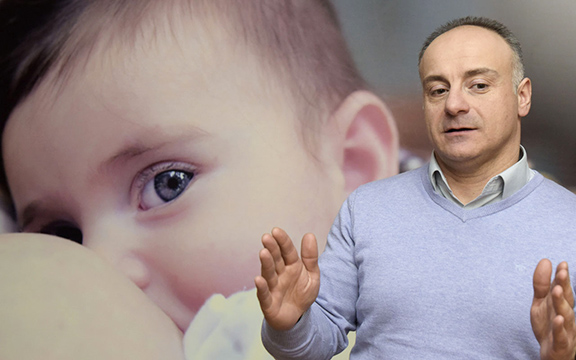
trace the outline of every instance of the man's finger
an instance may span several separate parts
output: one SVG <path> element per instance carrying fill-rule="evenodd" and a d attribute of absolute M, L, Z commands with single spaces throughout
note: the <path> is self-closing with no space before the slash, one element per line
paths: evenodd
<path fill-rule="evenodd" d="M 257 297 L 259 301 L 262 310 L 265 314 L 271 306 L 273 301 L 268 287 L 267 282 L 262 276 L 257 276 L 254 280 L 255 285 L 257 290 Z"/>
<path fill-rule="evenodd" d="M 264 234 L 261 241 L 263 245 L 270 253 L 274 262 L 275 267 L 278 274 L 284 273 L 285 266 L 284 259 L 282 255 L 280 247 L 275 238 L 270 234 Z"/>
<path fill-rule="evenodd" d="M 562 289 L 560 285 L 556 285 L 552 291 L 552 295 L 553 303 L 555 314 L 560 316 L 564 325 L 564 329 L 567 331 L 573 332 L 575 331 L 574 320 L 574 310 L 565 298 Z M 555 319 L 555 321 L 561 321 L 556 319 Z"/>
<path fill-rule="evenodd" d="M 306 233 L 302 239 L 301 252 L 302 260 L 307 270 L 312 273 L 315 274 L 319 273 L 318 262 L 318 249 L 316 237 L 310 233 Z"/>
<path fill-rule="evenodd" d="M 569 304 L 572 309 L 574 306 L 574 295 L 572 287 L 570 280 L 569 271 L 567 262 L 561 262 L 558 266 L 556 272 L 554 283 L 560 285 L 563 291 L 564 297 Z"/>
<path fill-rule="evenodd" d="M 553 352 L 558 354 L 561 353 L 568 352 L 569 340 L 568 335 L 564 327 L 564 318 L 561 316 L 557 316 L 553 321 L 553 345 L 552 343 Z"/>
<path fill-rule="evenodd" d="M 282 257 L 286 266 L 288 266 L 297 262 L 300 260 L 297 250 L 294 246 L 292 241 L 283 229 L 277 228 L 273 228 L 271 233 L 280 248 L 281 254 Z"/>
<path fill-rule="evenodd" d="M 276 271 L 276 266 L 271 254 L 267 249 L 262 249 L 259 254 L 261 265 L 261 276 L 266 282 L 268 288 L 273 288 L 277 285 L 278 281 L 278 275 Z"/>
<path fill-rule="evenodd" d="M 552 267 L 551 262 L 547 259 L 542 259 L 538 264 L 534 272 L 533 280 L 534 294 L 534 300 L 543 299 L 549 294 L 551 285 Z"/>

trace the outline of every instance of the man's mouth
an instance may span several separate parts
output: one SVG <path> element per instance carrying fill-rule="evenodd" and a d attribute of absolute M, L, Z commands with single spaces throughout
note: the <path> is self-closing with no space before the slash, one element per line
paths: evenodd
<path fill-rule="evenodd" d="M 445 131 L 445 133 L 455 133 L 466 132 L 476 130 L 473 128 L 453 128 Z"/>

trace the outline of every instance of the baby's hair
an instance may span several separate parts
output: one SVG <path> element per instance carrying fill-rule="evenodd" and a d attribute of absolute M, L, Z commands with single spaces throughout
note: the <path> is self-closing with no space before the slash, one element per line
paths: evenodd
<path fill-rule="evenodd" d="M 329 0 L 36 0 L 0 0 L 0 127 L 2 131 L 12 111 L 51 73 L 63 78 L 80 59 L 85 59 L 101 40 L 120 39 L 122 45 L 132 43 L 144 27 L 160 19 L 171 23 L 173 14 L 190 14 L 193 21 L 209 16 L 214 19 L 261 59 L 265 68 L 272 69 L 292 95 L 296 114 L 303 125 L 304 141 L 313 145 L 313 134 L 318 127 L 348 94 L 367 86 L 354 64 L 342 34 L 335 9 Z M 2 163 L 2 186 L 7 185 Z"/>

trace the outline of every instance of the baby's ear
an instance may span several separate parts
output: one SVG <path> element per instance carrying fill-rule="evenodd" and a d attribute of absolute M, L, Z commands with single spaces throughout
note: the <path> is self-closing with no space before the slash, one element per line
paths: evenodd
<path fill-rule="evenodd" d="M 343 135 L 341 148 L 343 152 L 341 167 L 344 175 L 346 192 L 349 193 L 359 186 L 365 183 L 398 174 L 398 154 L 399 144 L 398 133 L 395 122 L 390 111 L 379 97 L 368 91 L 356 91 L 346 98 L 332 115 L 332 121 L 336 122 L 339 129 L 339 133 Z"/>

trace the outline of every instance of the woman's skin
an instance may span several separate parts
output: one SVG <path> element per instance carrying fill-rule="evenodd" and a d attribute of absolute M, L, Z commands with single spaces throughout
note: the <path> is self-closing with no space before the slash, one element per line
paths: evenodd
<path fill-rule="evenodd" d="M 0 359 L 5 360 L 92 360 L 158 359 L 177 360 L 184 358 L 181 342 L 182 335 L 173 322 L 131 282 L 93 252 L 77 244 L 51 236 L 32 234 L 8 234 L 0 236 L 0 318 Z"/>

